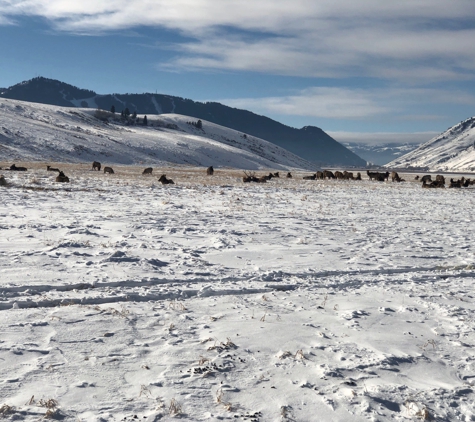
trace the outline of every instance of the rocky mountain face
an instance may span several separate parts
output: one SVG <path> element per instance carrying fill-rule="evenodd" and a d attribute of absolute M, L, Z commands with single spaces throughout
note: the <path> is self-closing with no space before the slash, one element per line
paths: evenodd
<path fill-rule="evenodd" d="M 414 150 L 388 163 L 385 167 L 398 168 L 424 168 L 431 171 L 447 171 L 445 172 L 475 171 L 475 117 L 471 117 L 450 128 L 446 131 L 423 144 Z"/>
<path fill-rule="evenodd" d="M 366 161 L 328 135 L 320 128 L 309 126 L 298 129 L 287 126 L 271 119 L 245 110 L 229 107 L 216 102 L 210 102 L 204 103 L 167 95 L 146 93 L 142 94 L 112 94 L 100 95 L 90 90 L 81 89 L 62 82 L 41 77 L 37 77 L 31 80 L 20 83 L 8 88 L 0 90 L 0 97 L 67 107 L 77 107 L 110 110 L 113 106 L 117 112 L 127 109 L 132 113 L 151 115 L 174 113 L 193 117 L 204 120 L 266 140 L 312 162 L 317 166 L 333 166 L 362 167 L 366 166 Z"/>

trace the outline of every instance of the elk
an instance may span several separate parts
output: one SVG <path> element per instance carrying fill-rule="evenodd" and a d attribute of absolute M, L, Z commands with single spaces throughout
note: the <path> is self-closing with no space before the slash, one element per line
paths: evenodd
<path fill-rule="evenodd" d="M 316 172 L 315 174 L 314 174 L 310 176 L 305 176 L 304 175 L 303 180 L 316 180 L 317 176 Z"/>
<path fill-rule="evenodd" d="M 280 178 L 279 172 L 275 172 L 277 173 L 273 173 L 273 177 L 278 178 Z"/>
<path fill-rule="evenodd" d="M 343 178 L 346 180 L 354 180 L 354 176 L 352 172 L 344 171 L 343 174 Z"/>
<path fill-rule="evenodd" d="M 208 167 L 206 171 L 207 173 L 207 175 L 213 175 L 214 173 L 214 171 L 213 166 L 209 166 L 211 167 Z"/>
<path fill-rule="evenodd" d="M 112 168 L 110 167 L 104 167 L 104 173 L 113 174 L 114 174 L 114 172 Z"/>
<path fill-rule="evenodd" d="M 425 175 L 420 179 L 422 182 L 427 181 L 425 182 L 430 182 L 432 181 L 431 176 L 432 175 Z"/>
<path fill-rule="evenodd" d="M 4 176 L 2 175 L 0 175 L 0 186 L 7 186 L 8 183 L 7 182 Z"/>
<path fill-rule="evenodd" d="M 148 174 L 152 174 L 153 168 L 151 167 L 144 169 L 142 173 L 143 175 Z"/>
<path fill-rule="evenodd" d="M 316 176 L 317 179 L 322 180 L 324 179 L 324 175 L 322 171 L 317 171 Z"/>
<path fill-rule="evenodd" d="M 344 178 L 344 176 L 342 172 L 340 171 L 336 171 L 334 174 L 335 178 L 339 180 Z"/>
<path fill-rule="evenodd" d="M 324 170 L 323 173 L 323 179 L 324 179 L 328 177 L 328 179 L 335 179 L 335 177 L 334 173 L 328 170 Z"/>
<path fill-rule="evenodd" d="M 361 181 L 362 179 L 361 174 L 362 173 L 358 172 L 356 177 L 355 180 L 357 180 Z"/>
<path fill-rule="evenodd" d="M 92 170 L 95 170 L 100 171 L 101 169 L 101 163 L 96 161 L 95 160 L 92 164 Z"/>
<path fill-rule="evenodd" d="M 61 171 L 60 171 L 58 176 L 55 178 L 56 182 L 68 182 L 70 181 L 68 177 Z"/>
<path fill-rule="evenodd" d="M 25 167 L 18 167 L 14 164 L 13 163 L 10 167 L 10 171 L 27 171 L 27 168 Z"/>
<path fill-rule="evenodd" d="M 398 173 L 393 171 L 391 174 L 391 176 L 392 182 L 397 181 L 395 182 L 400 182 L 401 180 L 400 175 L 399 177 Z"/>
<path fill-rule="evenodd" d="M 49 165 L 47 165 L 47 171 L 55 171 L 59 173 L 61 171 L 57 168 L 53 168 Z"/>
<path fill-rule="evenodd" d="M 288 172 L 286 176 L 286 178 L 292 178 L 292 176 L 291 172 Z"/>
<path fill-rule="evenodd" d="M 158 181 L 165 185 L 168 184 L 174 184 L 173 180 L 172 179 L 168 179 L 165 174 L 162 174 Z"/>
<path fill-rule="evenodd" d="M 461 188 L 462 186 L 461 180 L 454 181 L 453 179 L 450 179 L 450 184 L 449 188 Z"/>

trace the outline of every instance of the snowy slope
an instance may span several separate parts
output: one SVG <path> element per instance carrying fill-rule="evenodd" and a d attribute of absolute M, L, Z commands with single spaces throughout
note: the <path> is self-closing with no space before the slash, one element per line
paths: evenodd
<path fill-rule="evenodd" d="M 256 170 L 260 168 L 271 168 L 280 169 L 295 168 L 310 169 L 315 167 L 305 160 L 267 141 L 230 129 L 204 121 L 202 130 L 186 122 L 197 120 L 190 117 L 172 114 L 148 117 L 149 126 L 129 126 L 101 121 L 95 117 L 96 110 L 86 109 L 75 109 L 4 99 L 0 99 L 0 153 L 4 161 L 32 161 L 85 162 L 95 160 L 108 163 L 160 165 L 179 164 L 188 164 L 198 166 L 222 166 Z"/>
<path fill-rule="evenodd" d="M 450 128 L 445 132 L 425 143 L 413 151 L 388 163 L 385 167 L 396 168 L 421 167 L 433 171 L 475 171 L 475 117 L 472 117 Z"/>

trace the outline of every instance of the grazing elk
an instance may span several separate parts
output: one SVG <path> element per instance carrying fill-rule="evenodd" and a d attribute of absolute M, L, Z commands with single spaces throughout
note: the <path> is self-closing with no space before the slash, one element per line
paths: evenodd
<path fill-rule="evenodd" d="M 152 174 L 153 168 L 151 167 L 144 169 L 142 173 L 143 175 L 148 174 Z"/>
<path fill-rule="evenodd" d="M 105 172 L 103 173 L 114 174 L 114 170 L 110 167 L 104 167 L 103 171 Z"/>
<path fill-rule="evenodd" d="M 207 173 L 207 175 L 213 175 L 214 173 L 214 171 L 213 166 L 209 166 L 211 167 L 208 167 L 206 171 Z"/>
<path fill-rule="evenodd" d="M 13 163 L 10 167 L 10 171 L 27 171 L 27 168 L 25 167 L 18 167 L 14 164 Z"/>
<path fill-rule="evenodd" d="M 327 178 L 330 179 L 335 179 L 335 177 L 334 173 L 328 170 L 324 170 L 323 173 L 323 179 Z"/>
<path fill-rule="evenodd" d="M 47 171 L 55 171 L 59 173 L 61 171 L 57 168 L 53 168 L 49 165 L 47 165 Z"/>
<path fill-rule="evenodd" d="M 310 176 L 305 176 L 304 175 L 303 180 L 316 180 L 317 176 L 317 174 L 314 174 Z"/>
<path fill-rule="evenodd" d="M 60 171 L 58 176 L 55 178 L 56 182 L 68 182 L 70 181 L 68 177 L 61 171 Z"/>
<path fill-rule="evenodd" d="M 101 169 L 101 163 L 96 161 L 95 160 L 92 164 L 92 170 L 95 170 L 100 171 Z"/>
<path fill-rule="evenodd" d="M 393 182 L 401 182 L 402 180 L 398 174 L 398 173 L 393 171 L 391 174 L 392 183 Z"/>
<path fill-rule="evenodd" d="M 291 172 L 288 172 L 286 176 L 286 178 L 292 178 L 292 176 Z"/>
<path fill-rule="evenodd" d="M 344 179 L 344 176 L 342 172 L 340 171 L 336 171 L 334 174 L 335 178 L 339 180 Z"/>
<path fill-rule="evenodd" d="M 158 181 L 165 185 L 168 184 L 174 184 L 174 181 L 172 179 L 168 179 L 165 174 L 162 174 Z"/>
<path fill-rule="evenodd" d="M 343 178 L 346 180 L 354 180 L 354 176 L 352 172 L 344 171 L 343 174 Z"/>
<path fill-rule="evenodd" d="M 321 171 L 317 171 L 316 176 L 317 179 L 322 180 L 324 179 L 324 173 Z"/>

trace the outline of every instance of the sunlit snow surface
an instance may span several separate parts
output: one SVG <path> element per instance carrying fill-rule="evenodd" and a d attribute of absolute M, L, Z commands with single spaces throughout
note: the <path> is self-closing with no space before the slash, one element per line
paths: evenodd
<path fill-rule="evenodd" d="M 415 182 L 302 181 L 303 173 L 294 173 L 294 179 L 275 178 L 265 184 L 243 184 L 242 171 L 220 170 L 208 177 L 202 167 L 154 168 L 154 176 L 141 176 L 142 167 L 115 166 L 116 175 L 90 171 L 90 164 L 60 165 L 72 182 L 58 185 L 40 162 L 25 172 L 3 172 L 10 186 L 0 188 L 0 410 L 7 420 L 39 421 L 47 412 L 56 419 L 80 421 L 164 420 L 209 421 L 402 421 L 429 418 L 440 421 L 474 420 L 475 345 L 474 189 L 423 189 Z M 164 187 L 156 181 L 163 172 L 176 183 Z"/>

